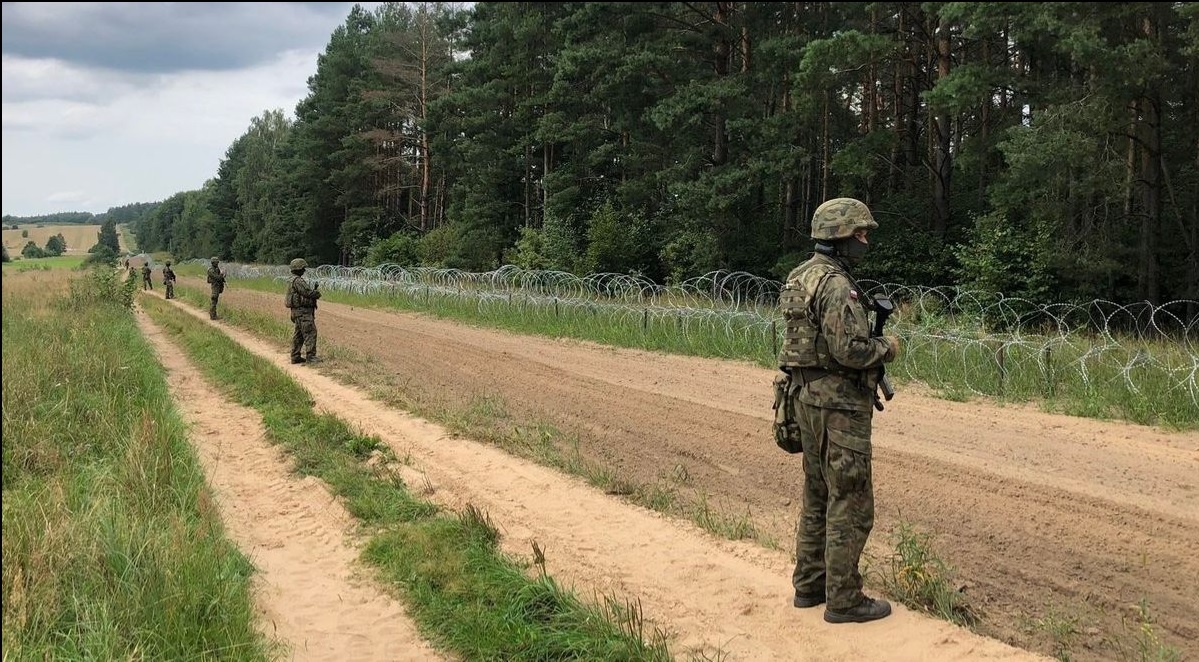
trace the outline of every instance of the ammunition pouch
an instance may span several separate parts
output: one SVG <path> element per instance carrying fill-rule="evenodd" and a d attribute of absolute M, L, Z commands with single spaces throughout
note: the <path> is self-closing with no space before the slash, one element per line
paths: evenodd
<path fill-rule="evenodd" d="M 791 454 L 803 453 L 803 447 L 801 429 L 794 404 L 795 400 L 794 396 L 802 385 L 802 381 L 793 377 L 792 373 L 786 370 L 780 370 L 773 382 L 775 396 L 773 408 L 775 413 L 774 417 L 773 430 L 776 443 L 781 449 Z"/>

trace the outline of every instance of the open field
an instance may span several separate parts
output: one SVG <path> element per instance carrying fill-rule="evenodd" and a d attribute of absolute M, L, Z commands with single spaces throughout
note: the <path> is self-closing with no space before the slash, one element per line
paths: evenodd
<path fill-rule="evenodd" d="M 869 550 L 877 590 L 895 529 L 904 522 L 931 534 L 934 548 L 956 571 L 957 584 L 982 617 L 975 629 L 1005 641 L 1051 654 L 1067 646 L 1073 659 L 1124 660 L 1147 619 L 1165 647 L 1197 654 L 1199 610 L 1191 599 L 1199 585 L 1199 562 L 1191 552 L 1199 543 L 1199 434 L 1038 412 L 1033 407 L 939 400 L 912 386 L 875 418 L 875 462 L 878 515 Z M 527 337 L 440 321 L 421 315 L 378 311 L 329 303 L 317 312 L 323 343 L 364 361 L 335 360 L 341 378 L 373 389 L 378 396 L 428 417 L 463 420 L 484 419 L 475 434 L 499 438 L 516 430 L 557 429 L 576 439 L 578 461 L 606 471 L 612 490 L 689 517 L 725 520 L 714 527 L 788 551 L 799 497 L 799 462 L 775 449 L 769 435 L 769 369 L 744 363 L 616 349 L 580 342 Z M 233 289 L 221 302 L 263 329 L 288 327 L 278 295 Z"/>
<path fill-rule="evenodd" d="M 44 248 L 48 239 L 53 236 L 62 233 L 68 247 L 65 255 L 86 255 L 87 251 L 97 243 L 100 225 L 92 225 L 62 224 L 64 225 L 44 225 L 40 227 L 33 225 L 21 225 L 16 231 L 5 227 L 2 232 L 4 245 L 14 260 L 20 258 L 22 249 L 28 241 L 33 241 L 40 247 Z M 127 236 L 127 228 L 118 225 L 118 234 L 123 250 L 131 250 L 131 242 Z M 28 232 L 28 237 L 22 237 L 22 232 Z"/>
<path fill-rule="evenodd" d="M 67 254 L 52 257 L 28 259 L 23 258 L 3 263 L 3 269 L 5 273 L 11 272 L 18 273 L 33 270 L 47 271 L 52 270 L 74 269 L 82 264 L 86 258 L 85 252 L 78 254 Z"/>

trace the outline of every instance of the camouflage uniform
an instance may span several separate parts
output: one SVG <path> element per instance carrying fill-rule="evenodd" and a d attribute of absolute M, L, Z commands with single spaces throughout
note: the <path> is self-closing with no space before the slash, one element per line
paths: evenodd
<path fill-rule="evenodd" d="M 174 285 L 176 280 L 176 276 L 171 267 L 171 263 L 167 262 L 162 270 L 163 280 L 165 288 L 165 293 L 166 299 L 174 299 Z"/>
<path fill-rule="evenodd" d="M 152 278 L 151 280 L 152 270 L 148 263 L 144 263 L 141 269 L 144 290 L 152 290 Z"/>
<path fill-rule="evenodd" d="M 301 363 L 316 360 L 317 329 L 315 323 L 315 311 L 317 307 L 317 301 L 321 296 L 321 292 L 309 284 L 303 277 L 307 263 L 298 258 L 291 263 L 292 278 L 285 296 L 285 306 L 289 309 L 294 328 L 290 355 L 292 363 Z"/>
<path fill-rule="evenodd" d="M 217 320 L 217 306 L 219 298 L 223 291 L 225 285 L 226 277 L 224 273 L 218 268 L 219 259 L 214 257 L 211 261 L 211 265 L 207 272 L 207 282 L 210 286 L 210 319 Z"/>
<path fill-rule="evenodd" d="M 867 297 L 855 283 L 843 258 L 819 251 L 789 274 L 779 301 L 786 321 L 786 335 L 778 364 L 803 384 L 792 397 L 803 440 L 804 497 L 796 540 L 796 564 L 792 578 L 797 606 L 813 606 L 826 601 L 829 612 L 848 612 L 865 603 L 869 608 L 858 567 L 860 556 L 873 525 L 874 514 L 871 463 L 872 406 L 879 366 L 894 359 L 894 351 L 888 339 L 871 336 Z M 839 199 L 823 204 L 813 219 L 813 238 L 829 238 L 829 211 L 837 212 Z M 865 219 L 858 227 L 870 230 L 878 226 L 865 210 Z"/>

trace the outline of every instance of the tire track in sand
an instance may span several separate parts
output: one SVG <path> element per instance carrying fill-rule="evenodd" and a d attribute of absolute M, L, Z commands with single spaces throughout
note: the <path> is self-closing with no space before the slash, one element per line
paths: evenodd
<path fill-rule="evenodd" d="M 450 659 L 423 641 L 402 605 L 361 576 L 356 562 L 359 553 L 352 535 L 354 519 L 320 481 L 313 477 L 298 478 L 282 450 L 267 441 L 259 412 L 226 399 L 141 310 L 136 311 L 138 322 L 166 371 L 171 393 L 185 421 L 191 426 L 191 438 L 229 535 L 256 568 L 254 583 L 261 632 L 288 647 L 282 659 L 298 662 L 424 662 Z"/>

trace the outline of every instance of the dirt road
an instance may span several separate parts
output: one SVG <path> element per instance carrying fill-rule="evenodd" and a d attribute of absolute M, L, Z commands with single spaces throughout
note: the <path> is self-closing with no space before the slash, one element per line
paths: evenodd
<path fill-rule="evenodd" d="M 224 397 L 147 316 L 139 313 L 139 323 L 165 369 L 173 397 L 191 429 L 192 440 L 222 518 L 231 538 L 255 566 L 255 595 L 260 628 L 268 639 L 280 643 L 280 659 L 290 662 L 400 661 L 425 662 L 448 659 L 422 639 L 401 604 L 368 579 L 361 578 L 353 518 L 318 479 L 297 477 L 283 451 L 267 442 L 259 414 Z"/>
<path fill-rule="evenodd" d="M 983 612 L 980 630 L 1007 642 L 1048 652 L 1054 646 L 1043 617 L 1075 618 L 1073 659 L 1118 659 L 1117 647 L 1133 645 L 1135 605 L 1145 600 L 1164 640 L 1190 656 L 1199 653 L 1199 605 L 1194 599 L 1199 580 L 1199 435 L 1042 413 L 1026 407 L 947 402 L 907 388 L 875 420 L 875 479 L 878 515 L 870 553 L 885 555 L 889 533 L 901 519 L 935 535 L 935 550 L 954 567 L 974 605 Z M 582 454 L 641 484 L 685 474 L 687 486 L 726 511 L 749 513 L 757 524 L 788 548 L 798 507 L 799 461 L 774 447 L 769 434 L 770 370 L 748 364 L 608 348 L 572 341 L 526 337 L 449 323 L 422 316 L 322 303 L 317 320 L 323 339 L 371 357 L 379 378 L 432 405 L 466 407 L 483 395 L 502 402 L 516 421 L 545 421 L 579 435 Z M 287 318 L 278 296 L 231 288 L 221 302 Z M 781 596 L 788 590 L 786 568 L 778 568 L 773 580 Z"/>

